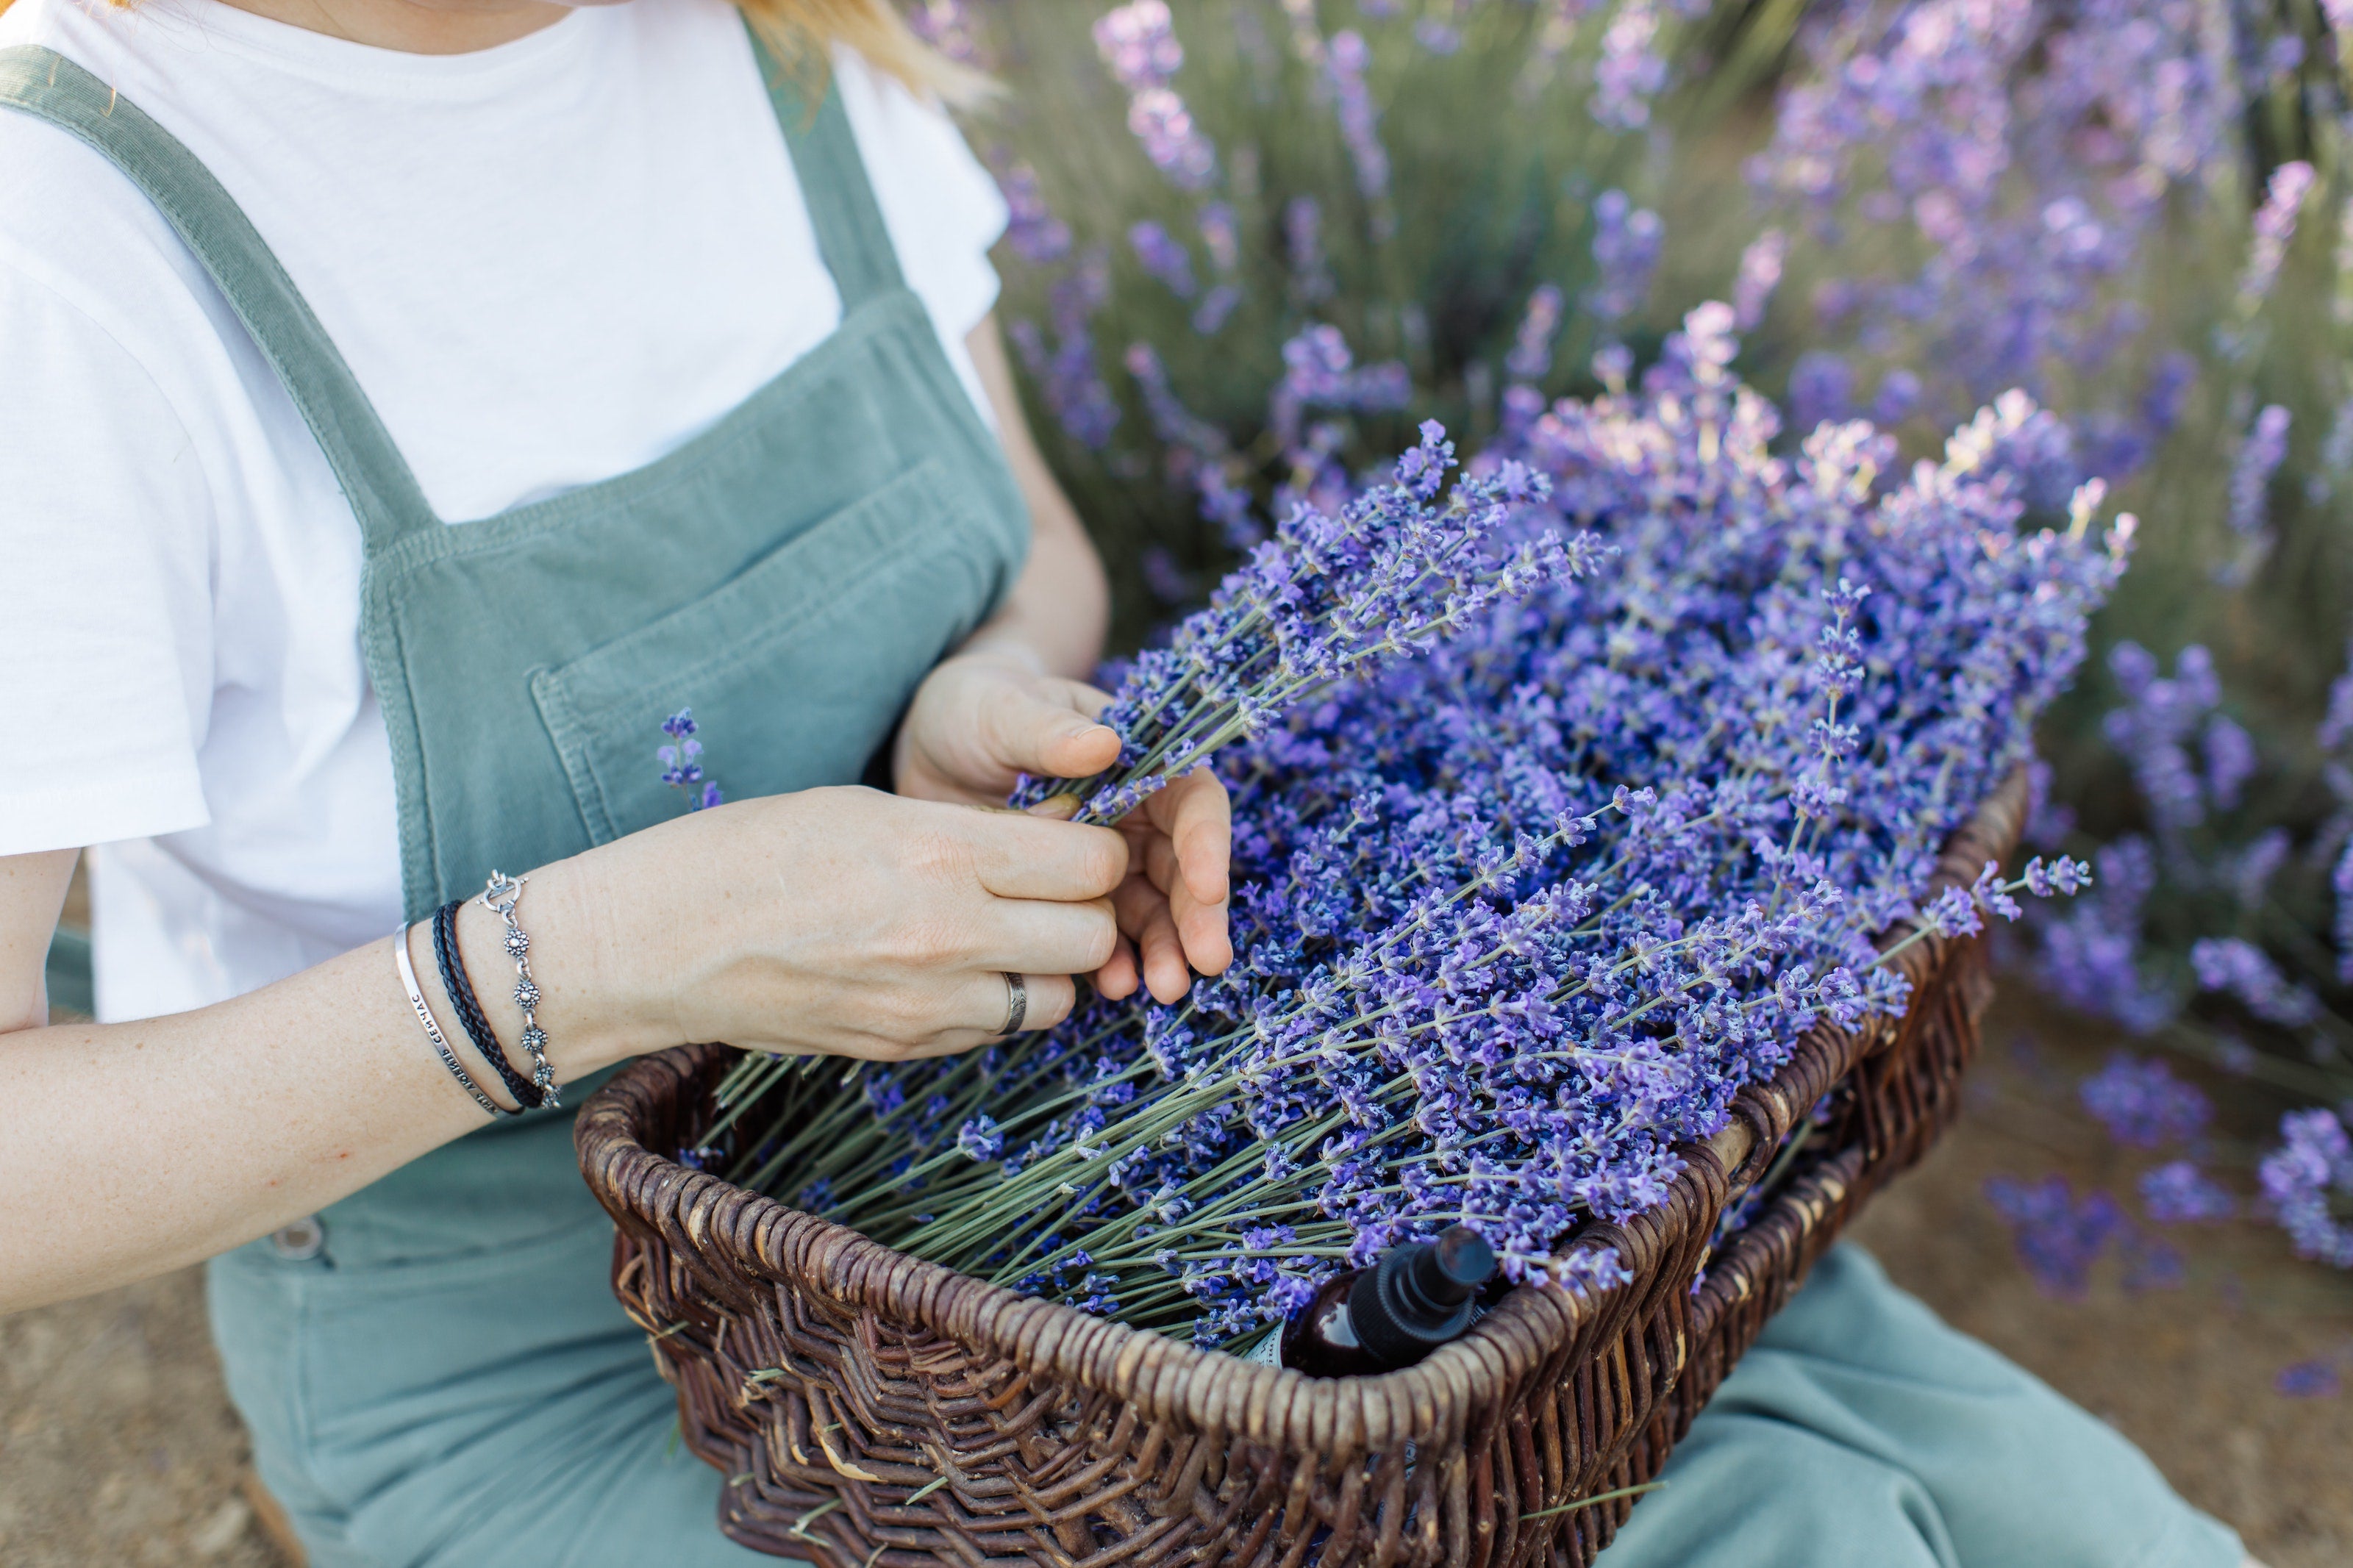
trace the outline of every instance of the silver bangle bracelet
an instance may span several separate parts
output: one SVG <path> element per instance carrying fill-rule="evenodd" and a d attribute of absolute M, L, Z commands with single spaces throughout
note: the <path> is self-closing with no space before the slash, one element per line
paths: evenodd
<path fill-rule="evenodd" d="M 512 994 L 522 1015 L 523 1026 L 520 1041 L 534 1063 L 533 1081 L 543 1093 L 544 1108 L 560 1108 L 553 1068 L 545 1054 L 546 1035 L 535 1023 L 535 1009 L 541 995 L 530 971 L 528 957 L 530 940 L 518 922 L 515 911 L 527 878 L 511 878 L 494 869 L 479 901 L 486 908 L 499 914 L 505 926 L 503 947 L 515 963 L 518 977 Z"/>
<path fill-rule="evenodd" d="M 467 1071 L 451 1048 L 422 993 L 407 947 L 413 927 L 404 925 L 395 937 L 396 968 L 416 1016 L 448 1070 L 484 1110 L 494 1118 L 522 1114 L 520 1110 L 508 1110 L 491 1099 Z"/>

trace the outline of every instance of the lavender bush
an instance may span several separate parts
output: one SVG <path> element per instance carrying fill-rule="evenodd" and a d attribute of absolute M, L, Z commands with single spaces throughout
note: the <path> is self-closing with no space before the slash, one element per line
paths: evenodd
<path fill-rule="evenodd" d="M 2007 438 L 2031 410 L 1992 411 L 1953 437 L 1944 458 L 1883 485 L 1893 447 L 1867 425 L 1824 427 L 1784 460 L 1773 406 L 1731 375 L 1733 309 L 1705 305 L 1673 336 L 1637 392 L 1557 403 L 1473 462 L 1444 515 L 1488 515 L 1529 541 L 1591 531 L 1616 551 L 1598 571 L 1590 545 L 1454 617 L 1458 634 L 1417 657 L 1332 666 L 1316 691 L 1223 755 L 1236 791 L 1237 964 L 1174 1008 L 1093 999 L 1050 1036 L 958 1058 L 859 1071 L 856 1094 L 787 1063 L 753 1063 L 725 1089 L 731 1173 L 923 1257 L 1206 1344 L 1230 1344 L 1285 1317 L 1332 1271 L 1451 1223 L 1478 1226 L 1515 1279 L 1583 1284 L 1619 1277 L 1614 1256 L 1573 1241 L 1579 1226 L 1652 1207 L 1681 1168 L 1674 1145 L 1720 1131 L 1737 1089 L 1778 1067 L 1814 1022 L 1900 1010 L 1905 992 L 1873 939 L 1888 930 L 1968 931 L 2087 875 L 2063 859 L 1922 900 L 1940 844 L 2027 752 L 2031 725 L 2081 660 L 2086 623 L 2120 573 L 2130 524 L 2094 535 L 2098 487 L 2086 487 L 2062 530 L 2021 529 L 2026 484 Z M 1196 690 L 1232 642 L 1209 634 L 1298 591 L 1260 556 L 1171 645 L 1196 654 L 1140 669 L 1128 709 Z M 1434 505 L 1449 451 L 1433 431 L 1398 465 L 1398 480 L 1277 537 L 1416 528 Z"/>
<path fill-rule="evenodd" d="M 1304 0 L 1045 0 L 1013 7 L 929 0 L 913 8 L 919 27 L 1011 82 L 1010 100 L 973 121 L 974 139 L 1003 179 L 1016 216 L 1006 247 L 1007 318 L 1055 466 L 1086 515 L 1104 521 L 1129 624 L 1141 626 L 1214 583 L 1229 551 L 1255 543 L 1251 520 L 1311 498 L 1324 510 L 1434 416 L 1471 449 L 1484 447 L 1506 417 L 1506 388 L 1520 386 L 1522 417 L 1577 380 L 1590 353 L 1633 332 L 1662 258 L 1662 224 L 1651 201 L 1669 147 L 1666 105 L 1683 90 L 1667 62 L 1701 37 L 1704 5 L 1641 5 L 1617 18 L 1564 0 L 1339 5 Z M 1724 57 L 1715 80 L 1757 75 L 1739 57 Z"/>
<path fill-rule="evenodd" d="M 2223 6 L 2202 0 L 1852 0 L 1806 8 L 1686 0 L 1206 0 L 1183 6 L 1071 0 L 1004 7 L 918 0 L 917 19 L 944 46 L 1008 77 L 1018 105 L 974 121 L 1014 204 L 1006 312 L 1053 460 L 1086 511 L 1109 526 L 1131 628 L 1195 595 L 1295 500 L 1335 513 L 1419 418 L 1440 416 L 1483 464 L 1525 452 L 1557 395 L 1622 397 L 1689 300 L 1728 290 L 1743 374 L 1789 411 L 1772 451 L 1797 462 L 1822 423 L 1868 415 L 1888 436 L 1865 488 L 1880 490 L 1977 409 L 2031 521 L 2060 523 L 2077 488 L 2096 475 L 2147 521 L 2137 571 L 2102 622 L 2090 677 L 2044 732 L 2050 790 L 2039 842 L 2098 868 L 2089 897 L 2041 909 L 2013 956 L 2057 997 L 2147 1042 L 2247 1076 L 2281 1096 L 2283 1165 L 2206 1149 L 2189 1168 L 2247 1213 L 2345 1217 L 2342 1186 L 2278 1187 L 2261 1169 L 2310 1169 L 2316 1115 L 2353 1123 L 2353 685 L 2329 686 L 2353 621 L 2353 579 L 2333 529 L 2353 481 L 2353 257 L 2343 50 L 2327 6 Z M 2212 1210 L 2178 1183 L 2144 1216 Z"/>

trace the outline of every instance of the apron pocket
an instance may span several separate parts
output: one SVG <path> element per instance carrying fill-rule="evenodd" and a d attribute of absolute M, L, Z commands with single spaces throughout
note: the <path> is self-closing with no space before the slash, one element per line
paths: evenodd
<path fill-rule="evenodd" d="M 655 755 L 662 719 L 691 705 L 707 744 L 702 765 L 731 798 L 856 782 L 923 676 L 976 626 L 1000 589 L 983 521 L 930 458 L 870 494 L 798 533 L 709 594 L 560 667 L 536 670 L 530 684 L 539 711 L 560 756 L 592 842 L 602 844 L 681 813 Z"/>

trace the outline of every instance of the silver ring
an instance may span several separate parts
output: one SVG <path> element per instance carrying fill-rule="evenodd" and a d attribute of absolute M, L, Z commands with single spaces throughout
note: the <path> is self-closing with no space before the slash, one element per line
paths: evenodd
<path fill-rule="evenodd" d="M 1006 1022 L 997 1033 L 1001 1036 L 1009 1036 L 1020 1031 L 1026 1019 L 1027 1003 L 1026 983 L 1020 974 L 1005 972 L 1004 976 L 1008 985 L 1008 1007 Z"/>

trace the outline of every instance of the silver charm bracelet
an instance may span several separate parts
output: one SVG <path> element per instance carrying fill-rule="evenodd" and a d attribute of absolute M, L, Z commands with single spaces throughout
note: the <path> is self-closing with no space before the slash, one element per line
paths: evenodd
<path fill-rule="evenodd" d="M 504 923 L 503 947 L 515 963 L 518 977 L 512 995 L 522 1014 L 523 1027 L 520 1041 L 533 1061 L 533 1081 L 543 1096 L 543 1105 L 549 1109 L 561 1108 L 553 1068 L 545 1054 L 546 1035 L 535 1023 L 535 1009 L 541 994 L 531 973 L 528 955 L 531 941 L 517 921 L 515 910 L 527 878 L 512 878 L 495 869 L 491 875 L 479 902 L 500 916 Z"/>

